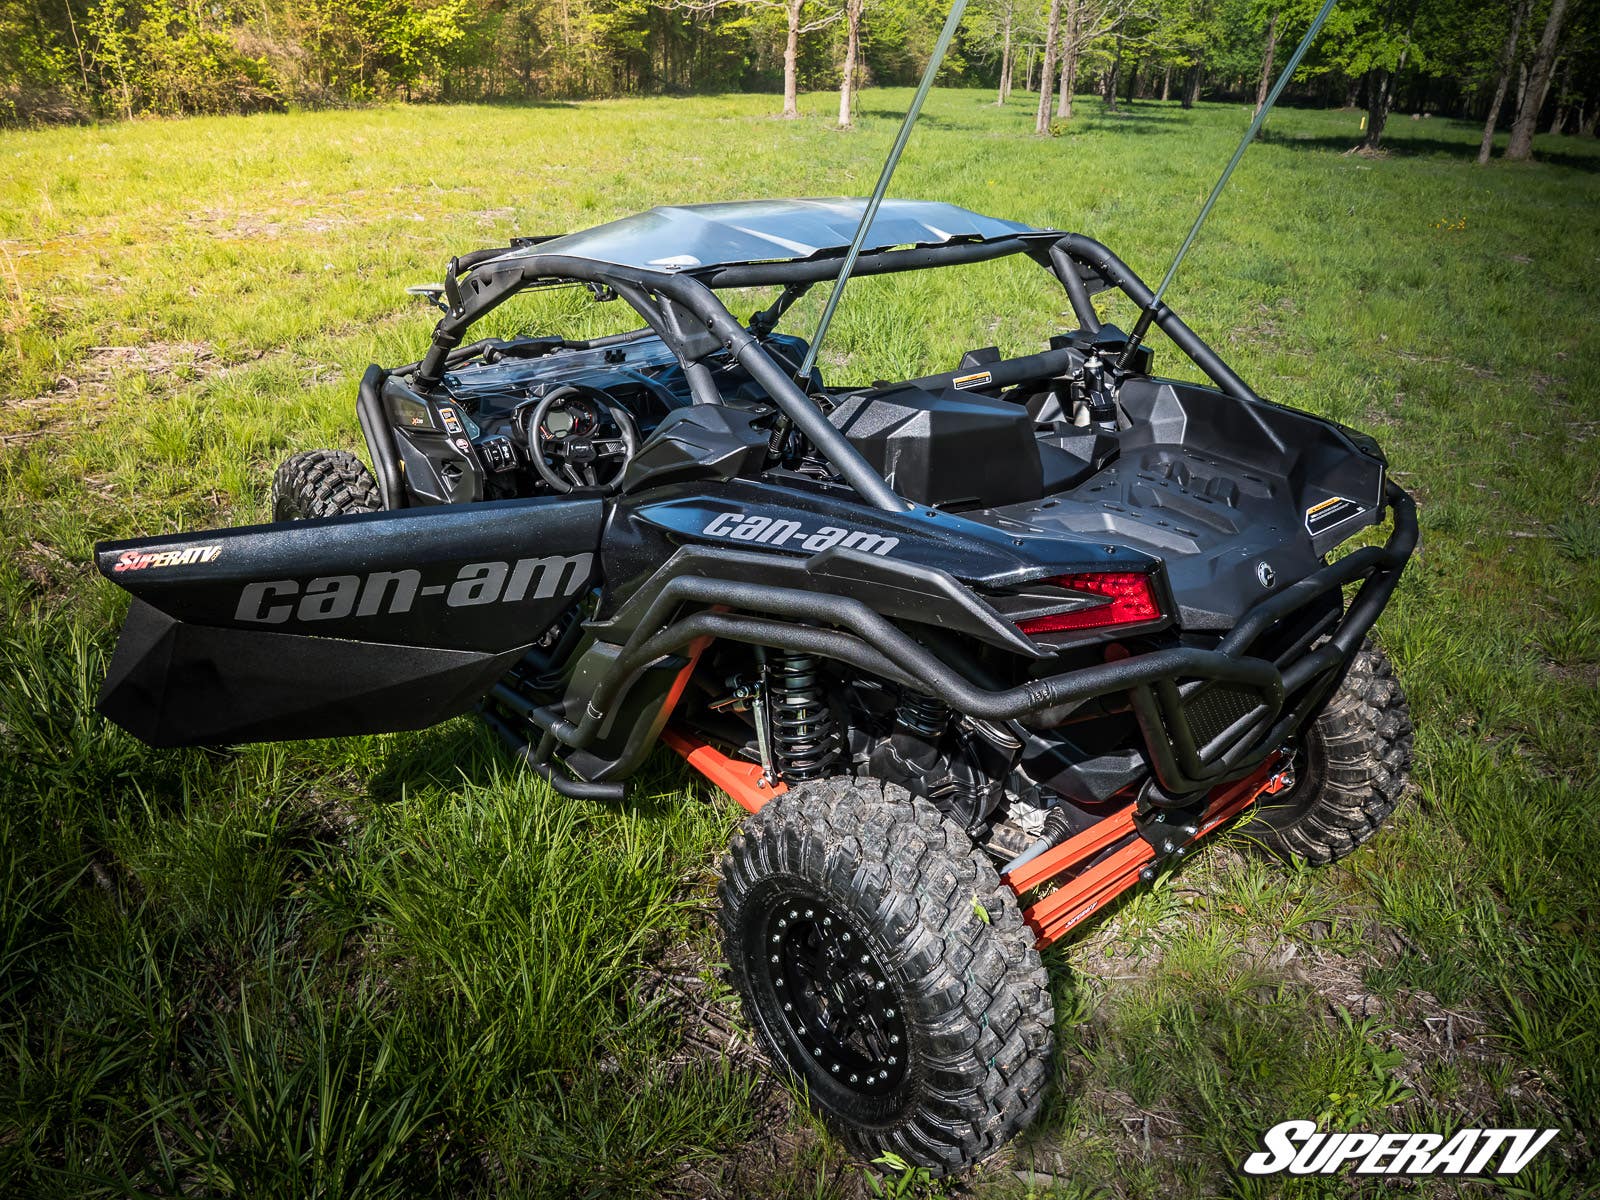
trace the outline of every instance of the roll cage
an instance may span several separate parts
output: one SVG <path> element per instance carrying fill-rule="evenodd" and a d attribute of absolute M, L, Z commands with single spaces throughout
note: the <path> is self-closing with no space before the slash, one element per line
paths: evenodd
<path fill-rule="evenodd" d="M 528 238 L 451 260 L 442 288 L 445 314 L 436 324 L 428 352 L 417 365 L 414 382 L 422 391 L 437 386 L 471 325 L 520 292 L 567 283 L 585 284 L 598 295 L 623 298 L 679 359 L 696 403 L 720 403 L 706 358 L 726 351 L 744 368 L 836 471 L 872 506 L 892 512 L 911 508 L 828 420 L 793 377 L 765 348 L 761 337 L 808 288 L 837 275 L 839 256 L 833 253 L 799 260 L 729 263 L 688 271 L 653 269 L 570 255 L 538 252 L 541 244 L 566 239 Z M 875 275 L 984 262 L 1024 253 L 1060 281 L 1083 331 L 1094 336 L 1102 329 L 1089 297 L 1115 287 L 1143 310 L 1153 299 L 1151 288 L 1105 245 L 1080 234 L 1043 230 L 933 245 L 872 250 L 861 254 L 852 275 Z M 1262 399 L 1164 303 L 1157 307 L 1152 320 L 1222 392 L 1256 403 Z M 783 290 L 772 306 L 743 325 L 716 296 L 716 289 L 780 286 Z M 1029 375 L 1067 364 L 1067 350 L 1027 357 Z"/>

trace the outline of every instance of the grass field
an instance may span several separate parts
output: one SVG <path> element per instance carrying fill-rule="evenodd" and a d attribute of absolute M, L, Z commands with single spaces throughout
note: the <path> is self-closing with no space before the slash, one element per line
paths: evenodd
<path fill-rule="evenodd" d="M 293 449 L 358 443 L 352 391 L 364 364 L 414 359 L 431 321 L 401 287 L 437 278 L 449 253 L 595 223 L 661 202 L 866 191 L 909 95 L 868 91 L 858 132 L 828 129 L 829 96 L 809 97 L 801 123 L 770 120 L 771 96 L 516 107 L 395 109 L 0 133 L 0 948 L 0 1193 L 31 1196 L 868 1195 L 869 1181 L 763 1071 L 714 972 L 708 878 L 733 808 L 658 755 L 622 810 L 563 800 L 522 774 L 467 720 L 415 735 L 204 753 L 148 750 L 91 712 L 123 599 L 87 565 L 95 540 L 261 519 L 274 463 Z M 1049 954 L 1061 1027 L 1056 1092 L 1037 1128 L 957 1191 L 984 1196 L 1347 1195 L 1349 1181 L 1246 1182 L 1233 1174 L 1262 1129 L 1290 1116 L 1376 1131 L 1557 1124 L 1564 1132 L 1509 1195 L 1574 1196 L 1600 1187 L 1600 390 L 1600 142 L 1550 139 L 1533 166 L 1475 169 L 1473 129 L 1395 118 L 1387 157 L 1350 157 L 1356 114 L 1282 111 L 1246 160 L 1169 298 L 1258 390 L 1376 434 L 1420 506 L 1424 542 L 1379 630 L 1413 697 L 1419 795 L 1372 847 L 1323 873 L 1270 869 L 1226 840 Z M 978 93 L 935 92 L 893 190 L 1098 236 L 1149 278 L 1159 274 L 1249 116 L 1238 107 L 1142 105 L 1119 119 L 1091 104 L 1062 138 L 1032 138 L 1026 97 L 1001 112 Z M 824 365 L 866 380 L 946 369 L 965 346 L 1036 347 L 1066 319 L 1042 272 L 1014 264 L 852 286 Z M 628 314 L 553 297 L 496 314 L 498 328 L 613 330 Z"/>

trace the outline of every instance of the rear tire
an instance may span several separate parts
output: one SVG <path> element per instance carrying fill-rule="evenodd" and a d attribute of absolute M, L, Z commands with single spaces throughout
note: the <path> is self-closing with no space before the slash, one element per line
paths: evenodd
<path fill-rule="evenodd" d="M 1032 1120 L 1042 1101 L 1050 1066 L 1054 1018 L 1046 975 L 1014 896 L 965 834 L 930 804 L 893 785 L 839 778 L 802 784 L 769 802 L 743 824 L 723 862 L 719 919 L 731 975 L 764 1050 L 805 1082 L 812 1104 L 857 1154 L 869 1162 L 888 1151 L 939 1174 L 968 1168 L 997 1149 Z"/>
<path fill-rule="evenodd" d="M 1341 859 L 1372 838 L 1408 792 L 1414 730 L 1405 694 L 1386 654 L 1369 639 L 1358 652 L 1342 684 L 1321 714 L 1304 729 L 1295 762 L 1296 786 L 1260 805 L 1259 814 L 1246 829 L 1267 852 L 1284 859 L 1300 858 L 1317 867 Z"/>
<path fill-rule="evenodd" d="M 380 491 L 368 468 L 351 452 L 338 450 L 313 450 L 294 454 L 278 468 L 271 486 L 273 521 L 286 521 L 379 511 L 382 505 Z"/>

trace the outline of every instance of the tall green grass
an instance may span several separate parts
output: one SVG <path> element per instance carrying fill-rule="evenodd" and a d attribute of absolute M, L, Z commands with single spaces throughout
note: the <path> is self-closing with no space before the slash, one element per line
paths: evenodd
<path fill-rule="evenodd" d="M 91 707 L 123 604 L 87 565 L 95 539 L 262 519 L 273 464 L 293 448 L 358 444 L 352 385 L 366 363 L 416 358 L 431 320 L 400 288 L 437 277 L 446 256 L 522 233 L 561 232 L 663 202 L 866 191 L 907 94 L 867 92 L 859 131 L 833 132 L 820 97 L 797 124 L 771 120 L 766 96 L 533 107 L 397 108 L 0 134 L 0 604 L 0 1190 L 29 1195 L 859 1194 L 838 1150 L 739 1053 L 709 1050 L 703 1022 L 726 1023 L 731 1000 L 713 978 L 706 870 L 734 817 L 668 761 L 656 760 L 622 808 L 567 802 L 513 769 L 485 735 L 463 720 L 421 734 L 209 752 L 152 751 L 98 720 Z M 974 1185 L 995 1195 L 1047 1190 L 1076 1195 L 1257 1195 L 1232 1173 L 1261 1130 L 1290 1115 L 1369 1130 L 1558 1123 L 1564 1134 L 1518 1185 L 1535 1195 L 1568 1196 L 1598 1185 L 1592 1136 L 1600 1124 L 1600 890 L 1593 839 L 1600 800 L 1600 351 L 1593 325 L 1600 146 L 1550 138 L 1533 167 L 1473 168 L 1474 131 L 1445 121 L 1394 121 L 1388 157 L 1350 157 L 1356 114 L 1282 111 L 1246 160 L 1174 288 L 1173 304 L 1264 393 L 1375 433 L 1420 505 L 1424 541 L 1380 630 L 1409 688 L 1418 722 L 1418 799 L 1371 848 L 1330 872 L 1273 871 L 1225 844 L 1159 881 L 1050 958 L 1062 1026 L 1058 1095 L 1012 1157 Z M 935 92 L 893 190 L 1096 235 L 1148 276 L 1160 272 L 1249 115 L 1236 107 L 1141 104 L 1120 118 L 1090 104 L 1062 138 L 1033 139 L 1023 101 L 998 111 L 977 93 Z M 906 376 L 946 367 L 969 346 L 1031 349 L 1066 324 L 1064 299 L 1037 268 L 1011 264 L 853 284 L 823 361 L 835 379 Z M 609 332 L 629 314 L 565 292 L 502 308 L 492 330 Z M 663 1000 L 662 973 L 691 976 L 697 1012 Z M 816 296 L 790 320 L 803 333 L 822 302 Z"/>

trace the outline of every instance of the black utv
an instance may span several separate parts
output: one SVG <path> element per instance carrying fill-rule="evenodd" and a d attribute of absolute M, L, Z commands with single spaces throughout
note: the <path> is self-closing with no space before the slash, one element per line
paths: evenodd
<path fill-rule="evenodd" d="M 356 406 L 372 466 L 341 450 L 295 454 L 273 481 L 274 524 L 101 545 L 99 569 L 135 597 L 100 701 L 103 713 L 150 743 L 182 746 L 416 729 L 474 709 L 560 794 L 611 801 L 661 740 L 751 811 L 723 861 L 720 919 L 730 970 L 760 1041 L 858 1151 L 949 1171 L 983 1158 L 1036 1112 L 1049 1074 L 1053 1017 L 1039 950 L 1252 804 L 1248 834 L 1271 852 L 1326 864 L 1371 837 L 1404 790 L 1412 732 L 1399 682 L 1369 634 L 1417 540 L 1414 508 L 1368 437 L 1259 397 L 1114 254 L 1088 237 L 990 218 L 945 204 L 887 201 L 869 227 L 856 275 L 939 268 L 1022 254 L 1059 279 L 1079 325 L 1020 358 L 978 346 L 924 379 L 838 384 L 806 369 L 806 342 L 777 330 L 786 310 L 815 284 L 833 279 L 864 210 L 860 200 L 798 200 L 660 208 L 566 237 L 524 239 L 457 258 L 430 297 L 444 312 L 419 363 L 365 372 Z M 646 327 L 615 337 L 465 338 L 473 324 L 518 293 L 564 285 L 628 303 Z M 1090 296 L 1111 287 L 1131 298 L 1215 386 L 1155 377 L 1149 348 L 1098 318 Z M 717 292 L 770 288 L 768 307 L 740 322 Z M 1346 540 L 1389 518 L 1388 541 L 1334 554 Z"/>

